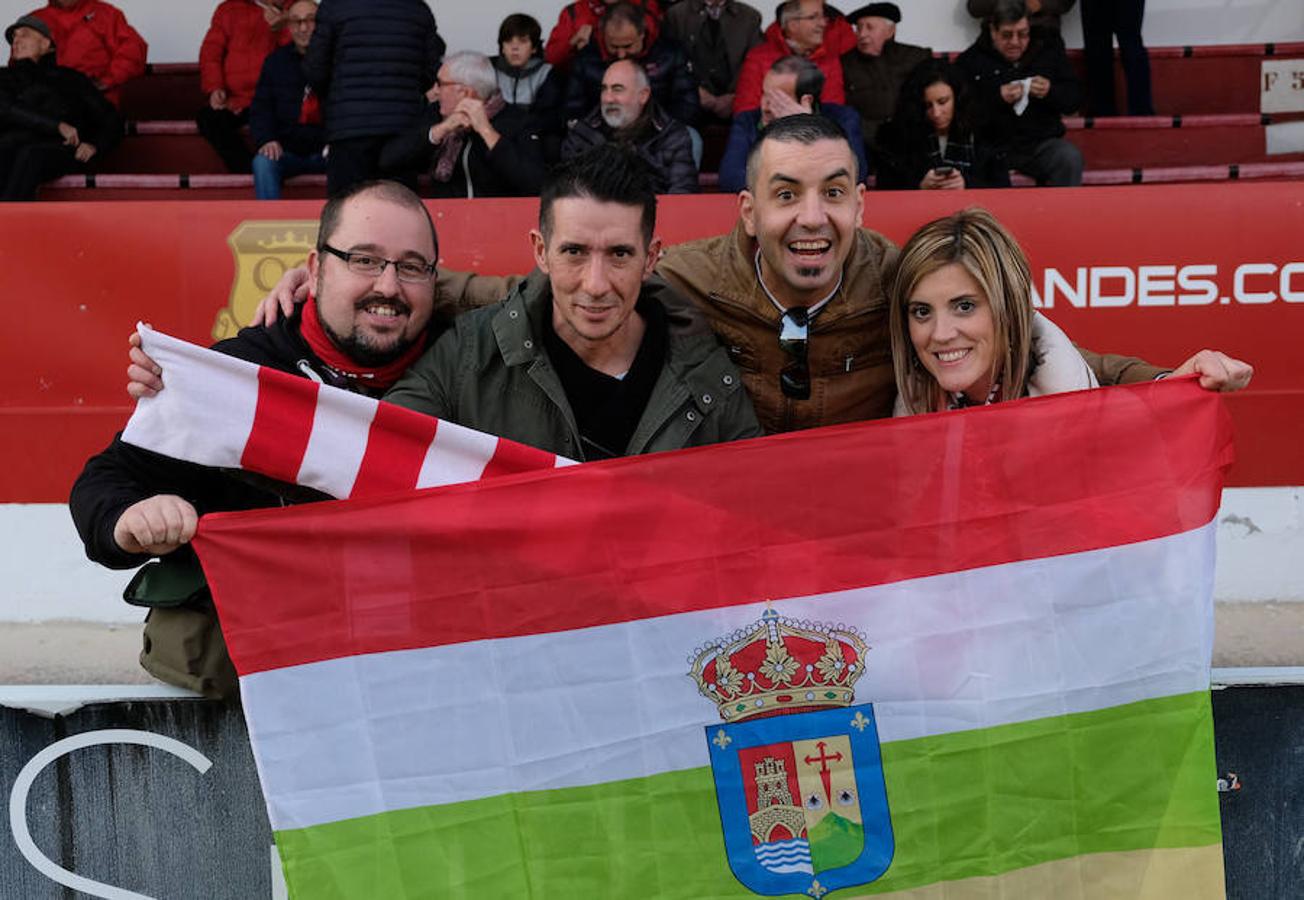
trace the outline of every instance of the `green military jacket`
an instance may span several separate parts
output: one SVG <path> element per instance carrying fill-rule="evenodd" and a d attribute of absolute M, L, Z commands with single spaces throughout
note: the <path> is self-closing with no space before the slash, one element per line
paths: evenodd
<path fill-rule="evenodd" d="M 543 337 L 551 311 L 551 290 L 547 277 L 537 271 L 515 286 L 503 302 L 459 316 L 454 324 L 384 397 L 387 401 L 576 460 L 584 460 L 579 430 L 559 378 L 545 351 Z M 666 308 L 668 327 L 667 359 L 624 455 L 632 455 L 760 436 L 761 431 L 740 374 L 704 323 L 685 315 L 686 303 L 665 296 L 671 289 L 654 280 L 644 285 L 640 302 L 652 300 Z"/>

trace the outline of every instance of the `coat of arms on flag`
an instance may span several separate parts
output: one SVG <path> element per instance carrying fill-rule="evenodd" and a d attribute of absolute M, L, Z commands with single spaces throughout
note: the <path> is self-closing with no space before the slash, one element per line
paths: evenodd
<path fill-rule="evenodd" d="M 690 673 L 703 696 L 717 704 L 725 725 L 707 726 L 706 732 L 729 865 L 737 879 L 754 892 L 766 895 L 802 893 L 819 898 L 830 890 L 872 882 L 887 870 L 893 854 L 893 839 L 872 704 L 853 705 L 855 683 L 865 671 L 866 643 L 854 630 L 786 619 L 768 607 L 758 623 L 699 650 Z"/>

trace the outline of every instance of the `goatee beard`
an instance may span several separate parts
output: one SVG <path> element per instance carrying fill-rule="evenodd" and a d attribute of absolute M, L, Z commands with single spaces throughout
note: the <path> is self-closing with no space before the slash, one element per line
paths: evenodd
<path fill-rule="evenodd" d="M 402 357 L 413 344 L 415 340 L 400 336 L 393 344 L 385 347 L 377 347 L 365 337 L 356 332 L 346 337 L 337 333 L 319 313 L 318 317 L 323 330 L 334 345 L 347 356 L 361 366 L 369 368 L 380 368 Z M 388 303 L 396 306 L 406 314 L 410 315 L 410 309 L 406 303 L 397 299 L 386 299 Z M 370 299 L 355 304 L 355 308 L 367 305 Z"/>

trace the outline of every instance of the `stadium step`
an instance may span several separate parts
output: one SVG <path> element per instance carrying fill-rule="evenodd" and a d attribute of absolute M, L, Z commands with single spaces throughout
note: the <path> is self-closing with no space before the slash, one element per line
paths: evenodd
<path fill-rule="evenodd" d="M 198 63 L 147 64 L 145 74 L 123 85 L 120 111 L 127 120 L 192 119 L 206 102 L 200 83 Z"/>
<path fill-rule="evenodd" d="M 1297 180 L 1304 177 L 1304 160 L 1297 161 L 1214 165 L 1197 165 L 1143 168 L 1088 169 L 1083 176 L 1083 184 L 1088 186 L 1105 185 L 1131 185 L 1211 182 L 1233 180 L 1248 181 Z M 1017 173 L 1010 173 L 1014 186 L 1034 186 L 1034 180 Z"/>
<path fill-rule="evenodd" d="M 106 173 L 104 174 L 68 175 L 42 186 L 39 196 L 41 200 L 67 201 L 106 200 L 193 200 L 254 199 L 252 175 L 228 174 L 170 174 Z M 323 199 L 325 195 L 325 175 L 301 175 L 286 181 L 283 187 L 283 199 Z"/>
<path fill-rule="evenodd" d="M 128 121 L 122 144 L 95 169 L 96 173 L 133 174 L 175 173 L 182 172 L 193 174 L 225 174 L 226 170 L 220 158 L 198 131 L 193 119 L 180 120 L 158 120 Z"/>
<path fill-rule="evenodd" d="M 1065 120 L 1069 139 L 1082 150 L 1088 169 L 1136 168 L 1187 166 L 1233 161 L 1241 164 L 1295 161 L 1304 159 L 1304 118 L 1297 114 L 1278 116 L 1254 113 L 1171 116 L 1101 118 L 1069 118 Z M 1295 149 L 1288 153 L 1269 153 L 1269 136 L 1275 127 L 1278 139 L 1274 149 Z"/>
<path fill-rule="evenodd" d="M 1156 110 L 1167 115 L 1221 114 L 1259 112 L 1263 88 L 1263 68 L 1264 62 L 1297 59 L 1304 65 L 1304 42 L 1161 47 L 1148 48 L 1151 68 L 1152 92 Z M 1124 77 L 1115 50 L 1116 105 L 1121 111 L 1126 109 Z M 1069 58 L 1079 78 L 1085 81 L 1085 63 L 1081 49 L 1070 49 Z M 959 51 L 939 54 L 952 61 L 959 55 Z"/>
<path fill-rule="evenodd" d="M 1263 63 L 1268 60 L 1299 59 L 1304 65 L 1304 42 L 1272 44 L 1246 44 L 1149 48 L 1153 97 L 1156 110 L 1165 114 L 1215 114 L 1259 111 L 1263 89 Z M 1124 77 L 1116 52 L 1115 68 L 1116 102 L 1118 109 L 1126 110 Z M 1070 57 L 1080 78 L 1085 78 L 1085 64 L 1080 50 L 1070 51 Z"/>

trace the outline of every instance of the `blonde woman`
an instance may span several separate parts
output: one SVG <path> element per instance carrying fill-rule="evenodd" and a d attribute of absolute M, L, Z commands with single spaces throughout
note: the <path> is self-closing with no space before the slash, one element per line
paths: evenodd
<path fill-rule="evenodd" d="M 952 409 L 1021 397 L 1098 387 L 1095 375 L 1063 332 L 1032 308 L 1029 267 L 1023 252 L 1011 235 L 986 210 L 968 209 L 925 225 L 905 244 L 889 283 L 891 338 L 898 395 L 897 416 Z"/>
<path fill-rule="evenodd" d="M 887 281 L 893 361 L 898 392 L 896 416 L 948 410 L 1018 398 L 1099 387 L 1095 373 L 1062 330 L 1032 307 L 1030 266 L 1017 242 L 989 212 L 973 207 L 926 224 L 905 244 Z M 1199 375 L 1202 388 L 1233 392 L 1247 386 L 1254 372 L 1250 365 L 1214 350 L 1201 350 L 1172 372 L 1172 376 Z"/>

